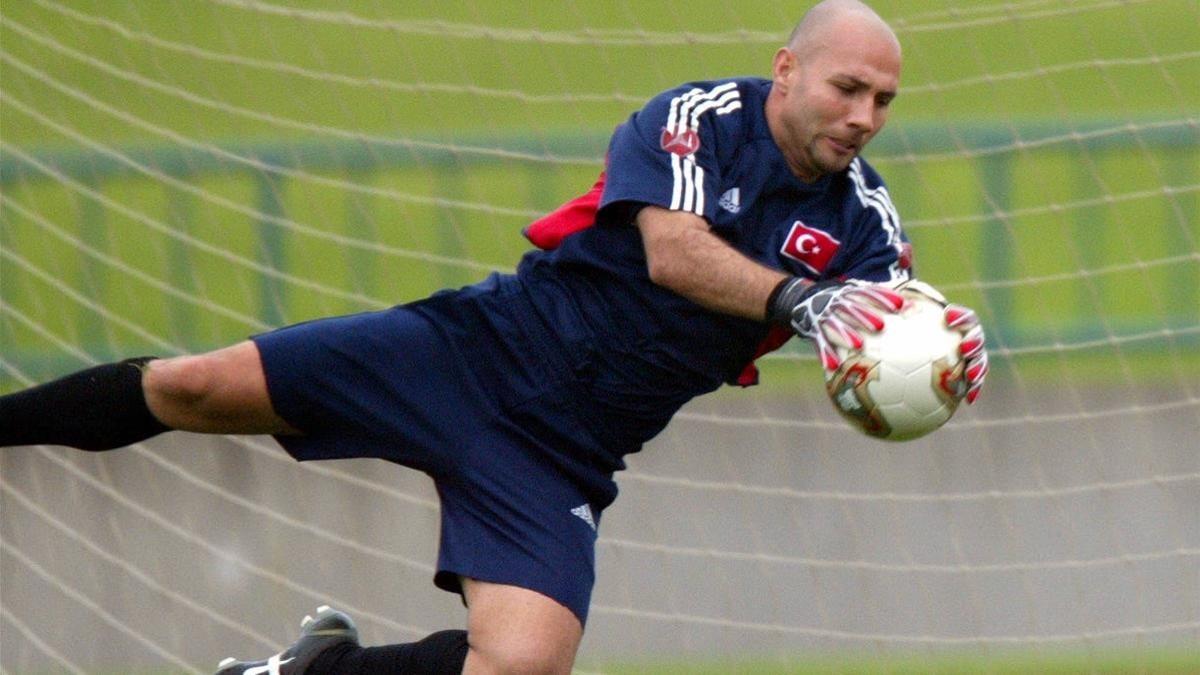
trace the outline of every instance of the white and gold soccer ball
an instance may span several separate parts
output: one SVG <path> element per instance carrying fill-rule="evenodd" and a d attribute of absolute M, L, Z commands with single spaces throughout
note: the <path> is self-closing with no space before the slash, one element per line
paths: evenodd
<path fill-rule="evenodd" d="M 936 430 L 951 418 L 967 390 L 963 360 L 959 352 L 961 333 L 947 327 L 944 318 L 945 301 L 939 292 L 923 282 L 913 280 L 900 283 L 896 288 L 905 298 L 905 306 L 896 314 L 884 316 L 885 326 L 878 334 L 863 334 L 864 343 L 861 349 L 836 347 L 841 364 L 836 371 L 826 373 L 826 390 L 837 411 L 859 430 L 876 438 L 897 441 L 914 439 Z"/>

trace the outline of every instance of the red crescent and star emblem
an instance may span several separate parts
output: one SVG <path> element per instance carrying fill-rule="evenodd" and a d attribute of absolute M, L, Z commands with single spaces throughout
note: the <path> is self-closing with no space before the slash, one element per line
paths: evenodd
<path fill-rule="evenodd" d="M 674 131 L 664 128 L 660 137 L 660 144 L 662 149 L 683 158 L 687 157 L 695 153 L 700 147 L 700 138 L 698 133 L 694 130 L 686 128 L 678 128 Z"/>
<path fill-rule="evenodd" d="M 802 221 L 796 220 L 784 241 L 781 251 L 783 255 L 802 264 L 813 273 L 820 274 L 824 271 L 840 247 L 840 242 L 824 231 L 805 225 Z"/>

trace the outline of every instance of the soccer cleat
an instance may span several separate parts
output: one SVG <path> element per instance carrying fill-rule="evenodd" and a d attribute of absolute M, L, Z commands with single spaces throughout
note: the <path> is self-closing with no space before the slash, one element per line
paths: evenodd
<path fill-rule="evenodd" d="M 264 660 L 248 662 L 227 658 L 219 663 L 216 675 L 303 675 L 317 657 L 331 647 L 347 642 L 358 644 L 358 634 L 354 623 L 348 615 L 325 606 L 317 608 L 317 616 L 306 616 L 301 624 L 302 631 L 297 641 L 285 650 Z"/>

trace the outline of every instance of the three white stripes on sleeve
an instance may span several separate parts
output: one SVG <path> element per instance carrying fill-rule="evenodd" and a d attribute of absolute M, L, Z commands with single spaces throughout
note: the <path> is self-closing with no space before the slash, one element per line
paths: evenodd
<path fill-rule="evenodd" d="M 697 133 L 700 116 L 710 111 L 717 115 L 723 115 L 741 108 L 740 95 L 735 82 L 729 82 L 718 86 L 708 91 L 698 88 L 694 88 L 672 100 L 666 127 L 667 132 L 674 136 L 680 136 L 688 132 Z M 673 189 L 670 209 L 687 211 L 703 216 L 705 207 L 704 194 L 704 170 L 695 160 L 694 155 L 681 156 L 672 152 L 670 158 L 673 176 Z"/>

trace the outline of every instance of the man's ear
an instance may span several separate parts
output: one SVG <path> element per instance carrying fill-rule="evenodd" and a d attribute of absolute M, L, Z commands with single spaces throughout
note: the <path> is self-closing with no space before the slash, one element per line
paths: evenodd
<path fill-rule="evenodd" d="M 790 77 L 794 72 L 798 66 L 798 60 L 794 52 L 786 47 L 781 47 L 776 53 L 773 60 L 772 72 L 774 85 L 780 88 L 781 93 L 785 93 L 788 86 Z"/>

